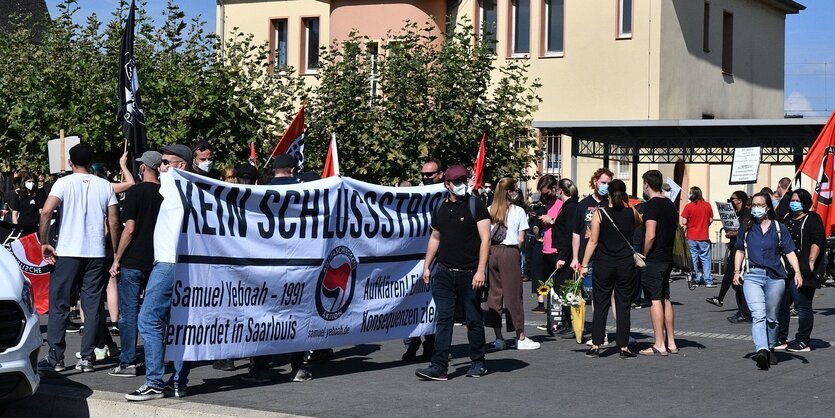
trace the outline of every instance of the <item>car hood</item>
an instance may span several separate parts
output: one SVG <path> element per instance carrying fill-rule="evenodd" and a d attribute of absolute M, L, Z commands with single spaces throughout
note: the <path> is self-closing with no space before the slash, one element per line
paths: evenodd
<path fill-rule="evenodd" d="M 25 279 L 15 258 L 6 248 L 0 249 L 0 299 L 7 300 L 19 300 L 22 292 L 23 283 Z"/>

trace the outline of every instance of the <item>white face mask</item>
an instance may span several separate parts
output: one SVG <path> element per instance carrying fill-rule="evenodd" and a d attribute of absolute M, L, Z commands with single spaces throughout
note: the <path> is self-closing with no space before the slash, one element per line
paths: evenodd
<path fill-rule="evenodd" d="M 466 182 L 463 183 L 458 185 L 454 185 L 452 191 L 453 194 L 458 197 L 462 197 L 466 195 L 467 191 L 467 186 Z"/>
<path fill-rule="evenodd" d="M 29 191 L 33 190 L 34 186 L 34 182 L 25 182 L 25 186 Z"/>
<path fill-rule="evenodd" d="M 200 162 L 198 165 L 198 167 L 201 171 L 208 172 L 212 169 L 212 163 L 211 159 L 206 161 Z"/>

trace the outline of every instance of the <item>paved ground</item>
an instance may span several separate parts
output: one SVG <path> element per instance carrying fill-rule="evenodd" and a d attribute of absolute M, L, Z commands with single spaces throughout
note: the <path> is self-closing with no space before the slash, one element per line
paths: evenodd
<path fill-rule="evenodd" d="M 758 371 L 750 357 L 753 351 L 749 325 L 733 325 L 724 319 L 733 313 L 733 290 L 723 309 L 703 302 L 706 297 L 718 294 L 718 288 L 689 291 L 682 279 L 671 285 L 676 308 L 681 354 L 668 357 L 645 357 L 621 361 L 614 347 L 597 360 L 584 357 L 585 348 L 571 340 L 550 338 L 534 326 L 545 318 L 536 314 L 527 315 L 528 334 L 543 345 L 536 351 L 507 350 L 488 354 L 488 375 L 478 379 L 464 377 L 468 364 L 464 327 L 456 327 L 449 382 L 420 382 L 413 371 L 424 363 L 405 364 L 399 360 L 404 348 L 400 340 L 337 349 L 335 358 L 309 367 L 316 379 L 303 383 L 290 383 L 287 356 L 278 356 L 281 364 L 272 370 L 275 383 L 263 385 L 246 384 L 238 378 L 247 370 L 242 360 L 236 372 L 214 371 L 209 363 L 202 363 L 192 371 L 188 397 L 182 401 L 169 399 L 142 403 L 147 406 L 198 403 L 210 406 L 248 408 L 269 412 L 316 416 L 378 416 L 382 417 L 442 415 L 465 416 L 573 416 L 584 415 L 607 416 L 829 416 L 835 391 L 835 352 L 828 341 L 835 339 L 835 288 L 819 289 L 815 301 L 814 351 L 800 354 L 779 353 L 780 364 L 767 371 Z M 104 391 L 113 401 L 113 414 L 129 411 L 129 407 L 113 394 L 127 393 L 143 383 L 143 378 L 116 378 L 105 374 L 115 359 L 97 364 L 97 373 L 68 372 L 43 378 L 45 390 L 74 389 L 72 396 L 84 397 Z M 632 313 L 633 335 L 643 347 L 649 344 L 649 309 L 634 309 Z M 80 341 L 77 333 L 68 335 L 68 356 L 76 351 Z M 25 401 L 6 415 L 28 409 Z M 790 330 L 792 336 L 797 325 L 794 318 Z M 533 298 L 525 301 L 533 307 Z M 587 315 L 590 329 L 590 308 Z"/>

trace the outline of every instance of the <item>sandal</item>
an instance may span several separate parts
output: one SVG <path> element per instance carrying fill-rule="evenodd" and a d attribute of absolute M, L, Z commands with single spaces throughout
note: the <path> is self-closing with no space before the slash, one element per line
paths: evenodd
<path fill-rule="evenodd" d="M 667 349 L 667 353 L 672 354 L 679 354 L 679 349 L 677 348 L 673 349 Z"/>
<path fill-rule="evenodd" d="M 666 356 L 669 354 L 665 351 L 658 350 L 655 346 L 651 346 L 648 348 L 640 351 L 639 353 L 640 355 L 649 356 Z"/>

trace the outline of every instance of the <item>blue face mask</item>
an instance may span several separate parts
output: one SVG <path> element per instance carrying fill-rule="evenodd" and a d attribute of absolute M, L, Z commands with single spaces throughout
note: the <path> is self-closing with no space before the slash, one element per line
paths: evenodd
<path fill-rule="evenodd" d="M 790 210 L 794 213 L 799 213 L 803 211 L 803 206 L 801 202 L 793 201 L 791 201 L 789 205 Z"/>
<path fill-rule="evenodd" d="M 760 220 L 764 218 L 766 214 L 766 208 L 758 207 L 753 207 L 751 210 L 751 214 L 755 219 Z"/>
<path fill-rule="evenodd" d="M 608 195 L 608 189 L 609 185 L 607 184 L 599 184 L 598 187 L 598 193 L 599 195 L 604 197 Z"/>

